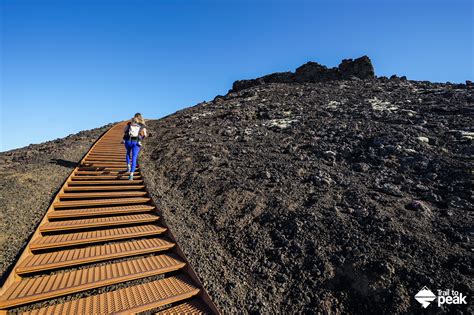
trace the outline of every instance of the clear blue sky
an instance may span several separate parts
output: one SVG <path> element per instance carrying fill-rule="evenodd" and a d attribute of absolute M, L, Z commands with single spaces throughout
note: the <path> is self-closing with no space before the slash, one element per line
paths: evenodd
<path fill-rule="evenodd" d="M 158 118 L 228 91 L 234 80 L 256 77 L 277 71 L 293 70 L 304 62 L 312 60 L 335 67 L 342 59 L 370 55 L 378 75 L 405 75 L 410 79 L 419 80 L 463 82 L 467 79 L 473 80 L 473 1 L 446 0 L 412 1 L 212 1 L 85 1 L 0 0 L 1 6 L 0 78 L 1 124 L 1 151 L 41 142 L 128 118 L 137 111 L 149 118 Z"/>

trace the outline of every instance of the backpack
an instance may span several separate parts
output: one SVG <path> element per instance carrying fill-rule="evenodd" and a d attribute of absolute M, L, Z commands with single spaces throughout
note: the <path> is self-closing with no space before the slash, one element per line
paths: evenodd
<path fill-rule="evenodd" d="M 128 127 L 128 129 L 125 134 L 124 139 L 126 138 L 131 139 L 136 138 L 134 139 L 139 138 L 142 127 L 140 124 L 135 123 L 131 123 Z"/>
<path fill-rule="evenodd" d="M 140 133 L 141 127 L 141 126 L 135 123 L 132 123 L 129 127 L 128 131 L 128 135 L 132 138 L 138 137 Z"/>

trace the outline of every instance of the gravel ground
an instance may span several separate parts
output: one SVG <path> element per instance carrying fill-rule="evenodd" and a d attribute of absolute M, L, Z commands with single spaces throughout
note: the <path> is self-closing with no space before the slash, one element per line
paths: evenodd
<path fill-rule="evenodd" d="M 473 122 L 472 85 L 417 82 L 394 77 L 344 80 L 314 83 L 267 83 L 253 80 L 242 89 L 147 124 L 153 136 L 146 141 L 142 159 L 145 179 L 187 257 L 213 299 L 224 313 L 248 312 L 269 313 L 318 312 L 336 314 L 387 314 L 418 313 L 423 309 L 413 296 L 425 285 L 433 290 L 451 288 L 470 296 L 472 292 L 472 254 L 470 241 L 473 231 L 472 217 L 473 203 L 469 170 L 472 153 Z M 473 313 L 466 306 L 446 305 L 441 308 L 431 305 L 427 311 Z"/>
<path fill-rule="evenodd" d="M 73 169 L 93 144 L 112 124 L 103 127 L 87 131 L 83 131 L 67 137 L 39 144 L 30 145 L 26 147 L 0 153 L 0 270 L 2 275 L 1 282 L 3 282 L 16 261 L 47 210 L 53 198 Z"/>

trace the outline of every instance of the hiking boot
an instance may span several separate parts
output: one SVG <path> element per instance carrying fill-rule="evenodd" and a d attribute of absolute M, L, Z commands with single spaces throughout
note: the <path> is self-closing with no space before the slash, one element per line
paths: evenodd
<path fill-rule="evenodd" d="M 128 178 L 128 180 L 133 180 L 133 173 L 131 173 Z"/>
<path fill-rule="evenodd" d="M 131 165 L 129 164 L 127 164 L 127 170 L 125 172 L 129 173 L 131 170 Z"/>

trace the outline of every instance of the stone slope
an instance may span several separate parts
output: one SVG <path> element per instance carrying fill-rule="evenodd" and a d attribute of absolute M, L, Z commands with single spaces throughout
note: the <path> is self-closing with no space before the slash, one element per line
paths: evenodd
<path fill-rule="evenodd" d="M 454 288 L 469 295 L 471 291 L 472 267 L 469 241 L 472 236 L 472 216 L 473 204 L 469 166 L 472 149 L 473 126 L 472 85 L 417 82 L 393 77 L 327 81 L 312 83 L 263 83 L 226 94 L 148 124 L 153 136 L 146 142 L 142 158 L 147 185 L 153 191 L 182 247 L 213 299 L 224 312 L 326 312 L 336 314 L 396 313 L 419 312 L 421 308 L 413 296 L 425 285 L 433 289 Z M 467 307 L 445 306 L 445 310 L 467 311 Z"/>

